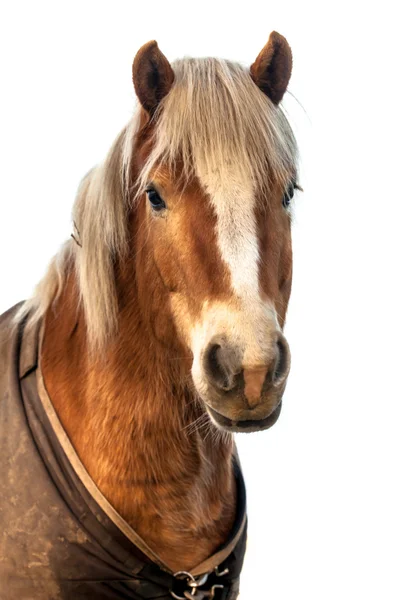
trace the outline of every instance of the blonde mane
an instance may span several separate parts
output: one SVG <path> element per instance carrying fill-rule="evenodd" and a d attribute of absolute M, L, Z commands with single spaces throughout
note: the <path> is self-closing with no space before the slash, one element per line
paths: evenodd
<path fill-rule="evenodd" d="M 173 170 L 179 160 L 185 179 L 198 175 L 200 182 L 205 175 L 213 174 L 221 183 L 230 178 L 249 180 L 267 192 L 272 178 L 285 185 L 296 170 L 297 148 L 294 136 L 282 110 L 271 102 L 252 81 L 248 70 L 238 64 L 213 58 L 179 60 L 172 64 L 175 75 L 173 87 L 158 107 L 153 149 L 136 182 L 130 180 L 135 138 L 139 123 L 139 110 L 116 139 L 105 160 L 86 175 L 79 188 L 73 211 L 73 218 L 81 246 L 71 240 L 67 241 L 52 261 L 47 272 L 32 296 L 20 309 L 16 319 L 29 315 L 31 324 L 41 318 L 62 291 L 69 269 L 75 269 L 79 289 L 80 301 L 84 310 L 89 342 L 92 349 L 101 350 L 118 329 L 118 311 L 114 267 L 116 257 L 122 257 L 128 248 L 127 233 L 128 212 L 135 197 L 142 193 L 154 169 L 162 163 Z"/>

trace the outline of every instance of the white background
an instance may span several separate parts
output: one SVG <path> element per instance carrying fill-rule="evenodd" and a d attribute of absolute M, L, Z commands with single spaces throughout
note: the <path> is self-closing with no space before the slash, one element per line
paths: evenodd
<path fill-rule="evenodd" d="M 155 38 L 169 59 L 190 55 L 215 55 L 251 64 L 273 28 L 286 36 L 294 53 L 294 70 L 290 88 L 305 110 L 289 95 L 284 103 L 297 133 L 302 155 L 301 181 L 306 192 L 298 197 L 294 227 L 294 285 L 286 332 L 292 347 L 293 366 L 280 420 L 270 431 L 237 438 L 247 482 L 250 525 L 247 558 L 242 579 L 242 600 L 309 600 L 400 599 L 399 455 L 400 398 L 399 387 L 399 247 L 399 61 L 398 26 L 394 2 L 241 2 L 162 2 L 4 2 L 1 6 L 0 40 L 1 92 L 0 97 L 1 311 L 29 295 L 51 257 L 71 231 L 70 212 L 78 182 L 89 168 L 103 158 L 116 135 L 132 114 L 134 102 L 131 74 L 131 60 L 142 43 Z"/>

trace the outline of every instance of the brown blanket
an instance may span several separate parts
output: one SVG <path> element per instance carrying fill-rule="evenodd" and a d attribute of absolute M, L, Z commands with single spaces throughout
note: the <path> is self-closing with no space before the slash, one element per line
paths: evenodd
<path fill-rule="evenodd" d="M 0 600 L 75 600 L 148 599 L 171 600 L 170 589 L 182 597 L 188 585 L 177 580 L 157 556 L 109 504 L 84 469 L 59 422 L 45 390 L 38 364 L 38 349 L 40 324 L 28 330 L 23 323 L 14 328 L 11 323 L 18 306 L 0 316 Z M 234 600 L 237 596 L 246 540 L 245 488 L 240 468 L 235 459 L 234 466 L 238 492 L 238 514 L 229 540 L 218 552 L 199 567 L 194 574 L 211 573 L 203 589 L 210 590 L 214 584 L 223 585 L 215 590 L 215 600 Z M 228 567 L 229 573 L 219 578 L 214 571 L 216 564 L 220 573 Z M 228 558 L 225 550 L 231 548 Z"/>

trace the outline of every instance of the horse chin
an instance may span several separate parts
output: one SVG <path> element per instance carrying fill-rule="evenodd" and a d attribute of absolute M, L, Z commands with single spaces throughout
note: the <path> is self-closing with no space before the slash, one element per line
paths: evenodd
<path fill-rule="evenodd" d="M 228 432 L 250 433 L 265 430 L 275 424 L 279 417 L 281 410 L 282 403 L 281 400 L 274 410 L 266 417 L 259 419 L 246 419 L 242 420 L 238 419 L 233 420 L 218 412 L 208 404 L 206 404 L 207 411 L 212 421 L 218 428 Z"/>

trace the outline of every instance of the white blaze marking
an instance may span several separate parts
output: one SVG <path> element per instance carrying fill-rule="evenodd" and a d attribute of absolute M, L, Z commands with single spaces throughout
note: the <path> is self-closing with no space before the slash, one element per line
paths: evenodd
<path fill-rule="evenodd" d="M 233 302 L 208 302 L 204 305 L 202 317 L 192 331 L 192 348 L 195 356 L 193 367 L 194 379 L 199 388 L 203 379 L 201 360 L 202 352 L 216 334 L 226 338 L 227 342 L 241 353 L 242 365 L 252 368 L 267 364 L 274 351 L 274 333 L 278 329 L 275 309 L 270 300 L 261 298 L 259 279 L 259 264 L 260 258 L 255 205 L 255 196 L 252 182 L 227 169 L 223 173 L 219 173 L 214 177 L 205 173 L 199 174 L 200 181 L 209 196 L 217 218 L 216 228 L 218 249 L 230 273 Z"/>
<path fill-rule="evenodd" d="M 222 258 L 228 266 L 230 271 L 232 288 L 242 300 L 259 297 L 259 255 L 257 229 L 254 207 L 254 199 L 252 189 L 243 192 L 237 190 L 213 196 L 212 200 L 217 216 L 217 229 L 218 243 Z"/>
<path fill-rule="evenodd" d="M 232 288 L 236 295 L 247 304 L 249 300 L 251 304 L 260 302 L 259 287 L 259 254 L 254 191 L 251 182 L 237 181 L 234 174 L 226 174 L 223 183 L 218 178 L 202 177 L 202 182 L 210 196 L 211 201 L 217 216 L 217 239 L 222 258 L 230 270 Z"/>

